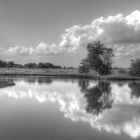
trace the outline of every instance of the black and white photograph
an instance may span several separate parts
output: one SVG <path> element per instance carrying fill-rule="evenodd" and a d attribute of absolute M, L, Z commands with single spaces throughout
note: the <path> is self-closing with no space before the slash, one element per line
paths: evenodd
<path fill-rule="evenodd" d="M 0 140 L 140 140 L 140 0 L 0 0 Z"/>

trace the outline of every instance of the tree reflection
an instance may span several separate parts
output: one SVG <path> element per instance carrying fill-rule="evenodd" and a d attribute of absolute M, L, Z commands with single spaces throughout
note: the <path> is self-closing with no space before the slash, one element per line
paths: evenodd
<path fill-rule="evenodd" d="M 123 82 L 117 82 L 117 85 L 120 87 L 122 87 L 127 83 Z"/>
<path fill-rule="evenodd" d="M 28 83 L 32 84 L 37 83 L 41 85 L 42 84 L 52 84 L 53 80 L 52 78 L 48 77 L 43 77 L 29 76 L 25 77 L 27 76 L 23 77 L 22 77 L 19 79 L 18 77 L 17 81 L 21 81 L 20 80 L 22 81 L 23 80 Z"/>
<path fill-rule="evenodd" d="M 49 77 L 45 78 L 47 77 L 38 77 L 37 80 L 38 83 L 41 84 L 52 84 L 53 81 L 52 78 L 47 78 Z"/>
<path fill-rule="evenodd" d="M 132 82 L 128 84 L 131 89 L 131 97 L 133 98 L 134 97 L 139 98 L 140 96 L 140 82 Z"/>
<path fill-rule="evenodd" d="M 89 83 L 86 81 L 80 81 L 79 84 L 80 87 L 82 92 L 84 92 L 84 97 L 85 97 L 87 102 L 86 111 L 89 113 L 91 113 L 95 115 L 99 115 L 101 113 L 106 109 L 110 109 L 112 107 L 113 99 L 112 101 L 111 87 L 109 82 L 107 82 L 99 81 L 97 85 L 93 87 L 88 87 Z"/>
<path fill-rule="evenodd" d="M 81 79 L 78 81 L 78 85 L 82 93 L 86 90 L 89 85 L 89 80 Z"/>

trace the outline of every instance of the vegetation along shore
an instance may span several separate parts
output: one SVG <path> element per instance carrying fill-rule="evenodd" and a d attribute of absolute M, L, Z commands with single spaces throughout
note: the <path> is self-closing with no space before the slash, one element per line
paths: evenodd
<path fill-rule="evenodd" d="M 60 77 L 77 78 L 86 78 L 90 79 L 105 80 L 140 80 L 140 77 L 136 77 L 128 76 L 120 71 L 124 71 L 121 69 L 114 69 L 112 70 L 112 74 L 110 75 L 106 75 L 102 76 L 100 75 L 96 72 L 92 70 L 91 70 L 87 73 L 80 73 L 78 69 L 32 69 L 16 68 L 0 68 L 0 75 L 13 75 L 30 76 L 53 76 Z"/>
<path fill-rule="evenodd" d="M 53 63 L 43 63 L 41 62 L 37 64 L 35 63 L 28 63 L 23 65 L 19 64 L 15 64 L 15 63 L 11 61 L 9 62 L 1 61 L 0 59 L 0 75 L 25 75 L 44 76 L 59 76 L 77 78 L 86 78 L 104 80 L 140 80 L 140 58 L 137 58 L 133 60 L 131 60 L 131 64 L 129 68 L 120 68 L 114 67 L 112 66 L 114 62 L 113 61 L 114 54 L 112 49 L 104 46 L 100 41 L 95 41 L 95 42 L 87 44 L 87 56 L 85 59 L 81 60 L 80 66 L 78 68 L 68 67 L 63 67 L 56 65 L 51 64 Z"/>

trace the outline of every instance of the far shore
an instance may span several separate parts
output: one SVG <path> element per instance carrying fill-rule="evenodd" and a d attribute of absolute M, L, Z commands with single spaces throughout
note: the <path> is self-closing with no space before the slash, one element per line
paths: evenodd
<path fill-rule="evenodd" d="M 30 76 L 51 76 L 60 77 L 77 78 L 84 78 L 88 79 L 105 80 L 140 80 L 140 77 L 132 77 L 124 75 L 120 75 L 114 74 L 105 76 L 101 76 L 96 73 L 92 71 L 88 73 L 80 73 L 79 74 L 78 69 L 31 69 L 15 68 L 0 68 L 0 75 L 13 75 Z"/>

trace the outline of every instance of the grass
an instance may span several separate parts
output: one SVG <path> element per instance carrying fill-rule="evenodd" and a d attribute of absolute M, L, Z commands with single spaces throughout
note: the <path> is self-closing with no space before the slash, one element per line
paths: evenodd
<path fill-rule="evenodd" d="M 132 77 L 125 75 L 127 74 L 122 74 L 114 72 L 113 73 L 112 75 L 105 76 L 101 76 L 96 73 L 96 72 L 91 70 L 89 73 L 80 73 L 79 74 L 78 69 L 31 69 L 15 68 L 0 68 L 0 75 L 24 75 L 22 76 L 26 75 L 31 76 L 29 75 L 38 76 L 55 76 L 60 77 L 64 76 L 62 77 L 75 78 L 85 78 L 101 80 L 140 80 L 140 77 Z"/>

